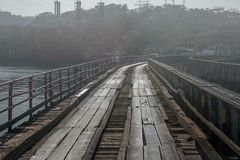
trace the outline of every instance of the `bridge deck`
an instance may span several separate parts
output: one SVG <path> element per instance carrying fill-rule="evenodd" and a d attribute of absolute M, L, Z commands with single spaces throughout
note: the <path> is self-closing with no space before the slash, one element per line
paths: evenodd
<path fill-rule="evenodd" d="M 59 159 L 57 160 L 70 159 L 81 159 L 86 151 L 91 140 L 99 126 L 102 119 L 104 115 L 108 109 L 111 103 L 114 99 L 114 97 L 117 93 L 117 89 L 120 88 L 122 83 L 125 78 L 125 73 L 129 66 L 121 68 L 102 84 L 97 91 L 90 96 L 86 101 L 86 102 L 78 106 L 79 109 L 67 120 L 65 124 L 61 124 L 56 131 L 41 147 L 31 159 L 32 160 L 36 160 L 45 159 L 54 160 Z"/>
<path fill-rule="evenodd" d="M 127 112 L 128 116 L 128 120 L 126 120 L 124 129 L 121 134 L 121 142 L 119 145 L 119 151 L 117 157 L 119 160 L 123 159 L 132 160 L 154 159 L 175 160 L 185 159 L 184 153 L 177 148 L 174 138 L 171 134 L 166 123 L 170 119 L 165 111 L 162 102 L 166 103 L 159 99 L 156 88 L 150 80 L 146 71 L 146 64 L 137 64 L 121 67 L 115 72 L 87 97 L 59 124 L 55 127 L 51 133 L 46 136 L 44 140 L 31 155 L 30 159 L 33 160 L 70 160 L 89 159 L 85 155 L 91 153 L 96 154 L 96 147 L 92 146 L 92 141 L 100 141 L 102 133 L 112 112 L 114 105 L 118 98 L 121 89 L 123 89 L 128 70 L 133 69 L 132 79 L 130 84 L 131 88 L 125 88 L 131 91 L 127 95 L 128 99 L 131 101 L 130 112 Z M 195 159 L 201 159 L 198 152 L 194 151 Z M 102 156 L 102 159 L 107 159 L 109 151 L 106 150 L 106 154 Z M 195 143 L 186 146 L 195 149 Z M 177 132 L 181 132 L 182 128 L 177 128 Z M 21 157 L 21 159 L 29 159 L 25 157 Z M 92 149 L 95 151 L 90 152 L 88 151 Z M 113 127 L 111 132 L 115 132 Z M 92 159 L 95 155 L 90 155 Z M 114 139 L 118 137 L 110 137 Z M 187 135 L 184 132 L 183 136 Z M 117 133 L 117 127 L 115 129 Z"/>
<path fill-rule="evenodd" d="M 100 126 L 101 121 L 111 105 L 111 101 L 114 101 L 117 94 L 117 91 L 122 85 L 126 76 L 126 71 L 131 66 L 126 66 L 119 69 L 96 90 L 84 103 L 78 106 L 79 109 L 63 124 L 59 125 L 56 130 L 48 139 L 37 151 L 34 156 L 31 157 L 31 160 L 38 160 L 47 159 L 51 160 L 78 159 L 82 159 L 88 148 L 93 138 Z M 147 75 L 144 70 L 145 65 L 140 65 L 135 68 L 132 83 L 133 83 L 132 106 L 131 122 L 129 136 L 127 159 L 161 159 L 162 156 L 168 159 L 180 159 L 176 149 L 174 141 L 169 132 L 164 120 L 165 114 L 163 110 L 158 107 L 162 107 L 158 99 L 156 99 L 156 93 Z"/>

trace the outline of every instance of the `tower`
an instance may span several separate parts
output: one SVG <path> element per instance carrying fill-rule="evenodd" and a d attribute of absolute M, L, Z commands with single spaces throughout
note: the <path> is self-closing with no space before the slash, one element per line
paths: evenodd
<path fill-rule="evenodd" d="M 175 5 L 175 0 L 172 0 L 172 4 Z"/>
<path fill-rule="evenodd" d="M 78 21 L 81 17 L 81 6 L 82 4 L 80 0 L 77 0 L 75 3 L 75 7 L 76 17 Z"/>
<path fill-rule="evenodd" d="M 61 3 L 57 0 L 54 2 L 54 11 L 55 15 L 60 15 L 61 13 Z"/>
<path fill-rule="evenodd" d="M 77 13 L 80 13 L 81 11 L 81 2 L 82 1 L 78 0 L 75 2 L 75 9 Z"/>
<path fill-rule="evenodd" d="M 100 14 L 99 12 L 100 16 L 104 16 L 105 12 L 105 3 L 101 1 L 100 1 L 97 6 L 97 9 L 98 7 Z"/>
<path fill-rule="evenodd" d="M 183 7 L 185 7 L 186 3 L 186 2 L 187 1 L 183 0 Z"/>
<path fill-rule="evenodd" d="M 138 3 L 134 5 L 138 6 L 139 13 L 140 12 L 141 12 L 145 9 L 149 8 L 151 5 L 149 1 L 150 0 L 139 0 L 136 2 Z"/>
<path fill-rule="evenodd" d="M 169 4 L 168 3 L 168 0 L 165 0 L 165 5 Z"/>

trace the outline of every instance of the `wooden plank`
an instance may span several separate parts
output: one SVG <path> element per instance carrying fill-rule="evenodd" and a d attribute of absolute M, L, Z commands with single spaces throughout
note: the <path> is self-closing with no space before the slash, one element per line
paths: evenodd
<path fill-rule="evenodd" d="M 142 122 L 141 111 L 140 107 L 134 107 L 133 105 L 132 110 L 132 116 L 131 125 L 142 125 Z"/>
<path fill-rule="evenodd" d="M 145 89 L 144 80 L 142 80 L 142 76 L 139 76 L 138 85 L 139 83 L 138 88 L 141 89 Z"/>
<path fill-rule="evenodd" d="M 34 156 L 32 156 L 30 160 L 40 160 L 47 159 L 52 152 L 59 144 L 62 140 L 68 133 L 71 129 L 72 128 L 65 128 L 57 130 L 57 132 L 55 132 L 52 136 L 48 138 L 46 142 L 38 149 Z"/>
<path fill-rule="evenodd" d="M 182 149 L 181 148 L 177 148 L 177 150 L 180 160 L 186 160 L 186 158 L 184 154 L 183 153 Z M 196 160 L 198 159 L 193 159 Z"/>
<path fill-rule="evenodd" d="M 158 103 L 158 106 L 161 113 L 165 121 L 168 121 L 169 119 L 161 103 Z"/>
<path fill-rule="evenodd" d="M 135 77 L 133 80 L 133 89 L 138 89 L 139 86 L 138 81 Z"/>
<path fill-rule="evenodd" d="M 140 88 L 138 89 L 139 95 L 140 96 L 146 96 L 146 92 L 144 88 Z"/>
<path fill-rule="evenodd" d="M 65 125 L 60 127 L 72 128 L 76 126 L 76 125 L 87 111 L 89 110 L 91 106 L 94 102 L 95 101 L 97 100 L 97 97 L 93 97 L 89 98 L 89 100 L 70 118 L 66 124 L 63 124 Z"/>
<path fill-rule="evenodd" d="M 117 160 L 125 160 L 127 155 L 127 147 L 120 147 L 118 155 Z"/>
<path fill-rule="evenodd" d="M 117 89 L 111 89 L 108 94 L 107 97 L 112 97 L 110 98 L 114 97 L 117 91 Z"/>
<path fill-rule="evenodd" d="M 163 143 L 161 147 L 160 147 L 163 159 L 164 160 L 180 160 L 180 158 L 176 149 L 176 145 L 175 147 L 172 143 L 164 143 L 164 145 Z"/>
<path fill-rule="evenodd" d="M 157 102 L 155 98 L 155 96 L 147 96 L 150 108 L 151 107 L 153 107 L 158 106 Z"/>
<path fill-rule="evenodd" d="M 141 146 L 129 146 L 128 148 L 127 155 L 127 159 L 125 160 L 144 160 L 143 153 L 143 147 Z"/>
<path fill-rule="evenodd" d="M 153 88 L 151 89 L 155 88 L 152 83 L 151 80 L 148 80 L 148 82 L 150 86 L 150 88 Z"/>
<path fill-rule="evenodd" d="M 132 107 L 140 107 L 140 97 L 133 97 L 132 100 Z"/>
<path fill-rule="evenodd" d="M 143 124 L 147 125 L 148 124 L 153 124 L 153 120 L 150 109 L 148 102 L 148 101 L 147 97 L 140 97 L 140 104 L 141 108 L 142 120 Z"/>
<path fill-rule="evenodd" d="M 113 107 L 115 103 L 116 99 L 119 94 L 119 91 L 117 91 L 116 95 L 112 98 L 111 102 L 107 110 L 107 111 L 101 121 L 101 123 L 99 127 L 97 129 L 91 141 L 87 150 L 84 155 L 83 160 L 87 160 L 92 159 L 92 157 L 97 146 L 100 138 L 104 129 L 105 129 L 106 125 L 111 113 L 112 113 Z"/>
<path fill-rule="evenodd" d="M 160 151 L 159 146 L 144 146 L 144 160 L 162 160 L 161 156 L 161 152 Z"/>
<path fill-rule="evenodd" d="M 164 119 L 158 107 L 150 107 L 150 110 L 153 118 L 153 122 L 155 125 L 161 123 L 165 123 Z"/>
<path fill-rule="evenodd" d="M 100 88 L 91 96 L 93 97 L 97 97 L 102 93 L 103 89 L 101 88 Z"/>
<path fill-rule="evenodd" d="M 152 125 L 143 125 L 143 129 L 146 142 L 146 145 L 149 146 L 154 145 L 152 146 L 157 146 L 161 144 L 157 133 L 155 127 Z"/>
<path fill-rule="evenodd" d="M 122 139 L 121 146 L 128 146 L 129 142 L 130 131 L 131 121 L 131 116 L 132 112 L 131 107 L 128 107 L 127 118 L 126 122 L 125 123 L 123 135 Z"/>
<path fill-rule="evenodd" d="M 103 102 L 94 116 L 91 120 L 87 127 L 88 128 L 95 128 L 99 127 L 101 121 L 104 116 L 104 115 L 106 112 L 110 104 L 112 98 L 110 97 L 106 97 L 108 98 L 105 98 Z"/>
<path fill-rule="evenodd" d="M 91 110 L 88 110 L 83 117 L 76 126 L 77 127 L 73 128 L 65 138 L 54 151 L 51 155 L 50 154 L 49 160 L 64 160 L 64 158 L 70 150 L 76 141 L 77 140 L 84 129 L 90 121 L 102 103 L 104 98 L 102 97 L 98 97 L 96 101 L 93 104 Z"/>
<path fill-rule="evenodd" d="M 92 129 L 88 129 L 81 134 L 81 135 L 75 143 L 71 150 L 70 151 L 67 155 L 65 159 L 66 160 L 81 160 L 85 153 L 94 134 L 96 130 L 96 128 L 90 128 Z"/>
<path fill-rule="evenodd" d="M 130 134 L 129 145 L 132 146 L 141 146 L 143 145 L 142 132 L 142 125 L 135 125 L 131 124 Z"/>
<path fill-rule="evenodd" d="M 110 90 L 110 88 L 104 88 L 100 95 L 98 96 L 101 97 L 106 97 L 108 94 Z"/>
<path fill-rule="evenodd" d="M 161 124 L 157 124 L 155 125 L 156 129 L 157 132 L 159 137 L 162 144 L 165 143 L 170 143 L 175 144 L 175 143 L 166 125 L 167 124 L 162 123 Z"/>
<path fill-rule="evenodd" d="M 139 95 L 138 88 L 133 88 L 133 96 L 135 97 L 139 97 Z"/>
<path fill-rule="evenodd" d="M 146 93 L 146 95 L 149 96 L 155 96 L 156 95 L 156 91 L 152 89 L 146 88 L 145 87 Z"/>

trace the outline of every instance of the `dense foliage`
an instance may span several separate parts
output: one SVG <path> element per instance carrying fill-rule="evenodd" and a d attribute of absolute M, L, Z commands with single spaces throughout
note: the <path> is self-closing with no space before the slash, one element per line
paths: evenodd
<path fill-rule="evenodd" d="M 10 18 L 6 18 L 8 22 L 4 23 L 3 19 L 7 12 L 0 12 L 0 60 L 1 64 L 5 63 L 16 64 L 45 64 L 78 63 L 86 59 L 105 57 L 116 51 L 120 51 L 123 55 L 141 54 L 148 52 L 157 52 L 172 53 L 172 50 L 178 48 L 193 48 L 199 51 L 208 48 L 214 48 L 216 52 L 235 54 L 240 54 L 240 14 L 236 11 L 232 10 L 228 11 L 219 9 L 187 9 L 180 6 L 148 7 L 144 7 L 139 10 L 130 10 L 124 5 L 111 4 L 103 7 L 96 6 L 95 8 L 88 10 L 83 10 L 80 17 L 74 11 L 64 13 L 59 16 L 54 15 L 51 13 L 43 13 L 33 18 L 14 16 L 7 14 Z"/>

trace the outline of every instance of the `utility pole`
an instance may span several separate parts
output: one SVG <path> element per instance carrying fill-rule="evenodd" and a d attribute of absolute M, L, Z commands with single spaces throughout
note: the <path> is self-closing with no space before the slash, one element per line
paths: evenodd
<path fill-rule="evenodd" d="M 61 13 L 61 3 L 57 0 L 54 2 L 54 11 L 55 15 L 60 15 Z"/>

